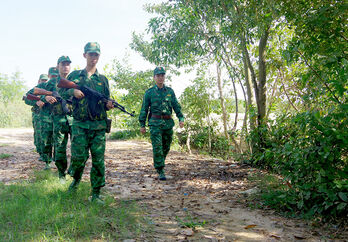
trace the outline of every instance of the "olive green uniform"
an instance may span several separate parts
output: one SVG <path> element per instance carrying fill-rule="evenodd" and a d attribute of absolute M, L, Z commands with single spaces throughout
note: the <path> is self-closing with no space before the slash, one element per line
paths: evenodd
<path fill-rule="evenodd" d="M 33 100 L 25 99 L 25 103 L 28 105 L 32 106 L 31 110 L 32 112 L 32 121 L 34 133 L 33 135 L 34 137 L 34 143 L 37 152 L 40 156 L 42 159 L 41 140 L 40 119 L 40 109 L 36 104 L 37 101 Z"/>
<path fill-rule="evenodd" d="M 45 163 L 48 164 L 52 161 L 53 141 L 53 122 L 51 116 L 51 109 L 49 105 L 45 104 L 40 110 L 40 116 L 41 120 L 40 124 L 41 140 L 41 144 L 42 158 Z M 40 83 L 35 87 L 45 89 L 46 87 L 46 83 Z M 34 93 L 34 88 L 28 91 L 29 95 Z M 42 96 L 40 101 L 44 101 L 44 96 Z"/>
<path fill-rule="evenodd" d="M 90 98 L 86 97 L 80 99 L 72 98 L 73 112 L 72 136 L 71 147 L 71 164 L 69 171 L 75 181 L 79 182 L 82 176 L 85 164 L 89 156 L 89 151 L 91 152 L 92 160 L 92 166 L 90 174 L 90 179 L 93 193 L 98 195 L 101 187 L 105 186 L 105 167 L 104 163 L 105 143 L 105 134 L 107 125 L 106 121 L 107 117 L 105 103 L 101 102 L 97 104 L 97 109 L 99 113 L 93 116 L 89 106 Z M 89 79 L 86 69 L 72 72 L 67 78 L 78 85 L 85 85 L 104 95 L 109 98 L 110 96 L 109 87 L 109 83 L 106 77 L 100 74 L 96 71 Z M 65 93 L 64 96 L 73 97 L 74 89 L 65 89 Z"/>
<path fill-rule="evenodd" d="M 144 96 L 139 118 L 140 126 L 145 127 L 147 117 L 150 128 L 150 132 L 153 150 L 153 154 L 154 166 L 157 170 L 163 169 L 165 165 L 165 160 L 168 153 L 170 149 L 170 145 L 172 141 L 173 133 L 174 120 L 172 118 L 172 110 L 174 110 L 179 120 L 180 121 L 184 121 L 184 117 L 181 111 L 181 107 L 177 100 L 173 89 L 164 85 L 163 88 L 160 88 L 156 85 L 151 88 L 147 90 Z"/>
<path fill-rule="evenodd" d="M 59 173 L 59 177 L 64 177 L 67 169 L 67 156 L 66 151 L 69 134 L 71 135 L 72 116 L 63 112 L 62 104 L 57 102 L 53 104 L 49 104 L 45 99 L 42 100 L 50 106 L 51 116 L 52 121 L 53 125 L 53 138 L 55 157 L 55 163 Z M 62 89 L 56 87 L 60 81 L 60 77 L 56 77 L 58 78 L 53 78 L 48 81 L 45 85 L 45 89 L 49 91 L 57 91 L 61 96 L 64 95 Z M 70 109 L 71 109 L 71 105 L 67 105 Z"/>

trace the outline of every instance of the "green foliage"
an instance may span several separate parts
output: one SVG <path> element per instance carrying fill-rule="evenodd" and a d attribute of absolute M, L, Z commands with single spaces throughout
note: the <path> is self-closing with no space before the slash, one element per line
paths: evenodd
<path fill-rule="evenodd" d="M 294 211 L 300 211 L 308 216 L 324 216 L 332 218 L 343 218 L 347 216 L 348 208 L 347 204 L 348 184 L 348 120 L 344 112 L 340 112 L 334 111 L 326 115 L 323 115 L 317 111 L 302 113 L 292 116 L 288 116 L 277 119 L 273 126 L 270 122 L 270 128 L 264 126 L 256 130 L 251 134 L 250 139 L 262 135 L 263 148 L 259 147 L 259 152 L 254 153 L 252 161 L 254 165 L 268 168 L 282 175 L 289 185 L 288 189 L 274 191 L 273 195 L 266 199 L 282 199 L 281 203 L 284 209 Z"/>
<path fill-rule="evenodd" d="M 50 172 L 37 172 L 31 181 L 7 185 L 0 183 L 0 219 L 1 223 L 0 230 L 0 237 L 6 241 L 76 241 L 99 240 L 107 241 L 116 240 L 122 240 L 136 237 L 143 225 L 143 219 L 137 215 L 139 211 L 135 203 L 131 203 L 122 201 L 115 201 L 113 197 L 107 196 L 105 205 L 91 204 L 87 199 L 90 192 L 90 187 L 88 183 L 82 182 L 76 194 L 71 194 L 67 193 L 68 184 L 62 185 L 59 183 L 57 177 Z"/>
<path fill-rule="evenodd" d="M 177 216 L 176 217 L 177 220 L 180 227 L 186 228 L 190 228 L 195 229 L 197 227 L 203 227 L 206 223 L 206 221 L 205 220 L 201 222 L 197 218 L 191 217 L 193 216 L 189 213 L 187 213 L 186 217 L 185 217 L 182 219 Z"/>
<path fill-rule="evenodd" d="M 149 139 L 150 135 L 148 131 L 145 135 L 140 134 L 140 132 L 137 128 L 137 130 L 122 130 L 114 132 L 111 135 L 110 133 L 109 139 L 114 140 L 121 140 L 136 139 L 142 139 L 145 137 L 148 139 Z"/>
<path fill-rule="evenodd" d="M 0 74 L 0 128 L 11 127 L 27 127 L 31 126 L 31 114 L 30 107 L 22 102 L 22 97 L 25 93 L 26 88 L 23 82 L 20 77 L 20 73 L 17 72 L 10 77 L 6 75 Z"/>
<path fill-rule="evenodd" d="M 3 153 L 2 153 L 0 153 L 0 159 L 6 159 L 14 155 L 11 154 Z"/>
<path fill-rule="evenodd" d="M 346 102 L 348 95 L 348 85 L 347 87 L 348 72 L 347 68 L 348 60 L 346 51 L 348 46 L 347 37 L 347 10 L 348 6 L 346 1 L 308 1 L 304 2 L 284 1 L 283 10 L 286 18 L 294 29 L 295 34 L 287 49 L 284 53 L 284 57 L 291 63 L 298 62 L 305 64 L 308 71 L 300 73 L 299 78 L 300 88 L 306 90 L 305 97 L 307 102 L 322 109 L 325 108 L 330 109 L 330 106 L 336 103 L 342 103 Z"/>
<path fill-rule="evenodd" d="M 118 95 L 116 96 L 116 100 L 128 110 L 135 111 L 135 117 L 130 117 L 122 113 L 116 109 L 109 113 L 114 117 L 115 122 L 115 126 L 122 129 L 135 130 L 139 130 L 139 123 L 137 118 L 139 114 L 141 107 L 144 94 L 147 89 L 154 85 L 153 76 L 153 70 L 142 71 L 136 72 L 132 71 L 132 68 L 128 65 L 126 60 L 122 63 L 115 59 L 112 66 L 107 75 L 110 80 L 111 85 L 113 89 L 118 91 Z"/>

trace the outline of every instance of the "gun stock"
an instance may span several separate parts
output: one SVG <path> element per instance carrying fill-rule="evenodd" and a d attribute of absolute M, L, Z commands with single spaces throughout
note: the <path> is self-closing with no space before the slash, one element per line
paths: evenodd
<path fill-rule="evenodd" d="M 39 101 L 40 99 L 41 98 L 37 96 L 32 94 L 27 94 L 26 99 L 30 100 Z"/>
<path fill-rule="evenodd" d="M 46 95 L 51 96 L 52 94 L 52 92 L 50 91 L 44 90 L 46 89 L 36 88 L 35 86 L 34 91 L 34 95 Z"/>
<path fill-rule="evenodd" d="M 80 89 L 80 87 L 76 84 L 73 82 L 63 78 L 61 78 L 59 83 L 58 83 L 57 87 L 62 88 L 66 88 L 70 89 L 71 88 Z"/>

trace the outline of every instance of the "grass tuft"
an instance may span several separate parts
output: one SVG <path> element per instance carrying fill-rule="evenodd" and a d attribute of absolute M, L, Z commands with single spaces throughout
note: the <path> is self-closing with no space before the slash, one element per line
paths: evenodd
<path fill-rule="evenodd" d="M 11 154 L 1 153 L 0 153 L 0 159 L 6 159 L 14 155 Z"/>

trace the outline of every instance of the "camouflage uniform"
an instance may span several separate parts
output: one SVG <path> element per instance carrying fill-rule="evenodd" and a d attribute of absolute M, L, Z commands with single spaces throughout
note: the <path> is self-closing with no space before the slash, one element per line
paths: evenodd
<path fill-rule="evenodd" d="M 40 109 L 40 125 L 41 141 L 41 145 L 42 159 L 46 164 L 46 168 L 50 168 L 47 165 L 51 164 L 52 159 L 52 157 L 54 161 L 53 146 L 53 122 L 51 116 L 51 109 L 50 105 L 46 104 Z M 49 75 L 57 75 L 59 74 L 57 68 L 53 67 L 52 66 L 49 70 Z M 46 83 L 40 83 L 35 87 L 45 89 L 46 87 Z M 28 91 L 29 94 L 33 94 L 34 92 L 34 88 Z M 45 97 L 46 96 L 41 96 L 41 101 L 46 102 Z"/>
<path fill-rule="evenodd" d="M 31 110 L 32 112 L 32 121 L 34 132 L 34 144 L 36 148 L 37 154 L 38 152 L 40 156 L 39 160 L 43 160 L 42 156 L 43 152 L 42 151 L 41 126 L 41 122 L 40 107 L 36 105 L 36 102 L 38 101 L 33 100 L 25 99 L 25 103 L 28 105 L 32 106 Z M 41 74 L 39 78 L 39 82 L 40 84 L 43 80 L 47 81 L 48 80 L 48 76 L 45 74 Z"/>
<path fill-rule="evenodd" d="M 45 163 L 48 164 L 51 162 L 52 154 L 52 144 L 53 126 L 52 120 L 50 116 L 50 108 L 46 103 L 40 110 L 40 126 L 41 142 L 41 146 L 42 158 Z M 39 88 L 43 88 L 45 87 L 45 83 L 42 83 L 35 86 Z M 34 90 L 35 89 L 31 89 L 28 93 L 33 95 Z"/>
<path fill-rule="evenodd" d="M 58 170 L 59 176 L 61 178 L 65 177 L 65 175 L 67 168 L 67 158 L 66 151 L 69 133 L 71 135 L 72 116 L 63 112 L 61 103 L 55 103 L 50 105 L 51 111 L 51 117 L 53 124 L 53 138 L 55 157 L 55 163 Z M 62 97 L 64 94 L 62 89 L 56 87 L 61 79 L 59 75 L 57 78 L 53 78 L 49 80 L 46 84 L 44 89 L 51 91 L 57 91 Z M 63 55 L 64 59 L 59 58 L 58 63 L 63 61 L 67 61 L 71 62 L 69 58 Z M 49 103 L 45 99 L 44 100 L 45 103 Z"/>
<path fill-rule="evenodd" d="M 171 117 L 173 108 L 179 120 L 180 121 L 184 121 L 184 117 L 181 111 L 181 107 L 177 100 L 173 89 L 164 85 L 163 88 L 159 88 L 156 84 L 153 87 L 147 90 L 144 96 L 139 118 L 140 126 L 145 127 L 146 120 L 148 116 L 148 123 L 150 127 L 150 131 L 153 150 L 153 155 L 154 167 L 159 171 L 163 170 L 165 164 L 165 160 L 168 153 L 170 149 L 170 145 L 172 141 L 174 121 Z M 156 74 L 156 70 L 159 68 L 156 68 L 154 74 Z M 165 73 L 163 68 L 164 71 L 160 73 Z"/>
<path fill-rule="evenodd" d="M 36 148 L 37 153 L 39 154 L 41 159 L 42 159 L 41 141 L 40 122 L 40 109 L 36 104 L 37 101 L 25 99 L 25 103 L 28 105 L 32 106 L 31 110 L 32 112 L 32 121 L 34 132 L 34 144 Z"/>
<path fill-rule="evenodd" d="M 89 156 L 89 149 L 92 157 L 92 166 L 90 174 L 90 178 L 93 195 L 99 196 L 100 188 L 105 186 L 105 167 L 104 163 L 105 143 L 106 120 L 107 118 L 105 103 L 99 103 L 96 109 L 100 111 L 96 116 L 92 116 L 88 103 L 89 103 L 89 99 L 86 97 L 80 99 L 73 98 L 73 123 L 72 128 L 71 155 L 71 166 L 69 169 L 70 174 L 74 177 L 74 181 L 71 186 L 72 187 L 76 186 L 79 182 L 82 176 L 86 162 Z M 88 78 L 88 74 L 85 69 L 72 72 L 67 78 L 78 85 L 84 85 L 93 89 L 109 98 L 110 97 L 108 80 L 105 76 L 100 74 L 96 71 L 93 75 Z M 66 92 L 69 96 L 73 96 L 74 89 L 67 89 Z"/>

